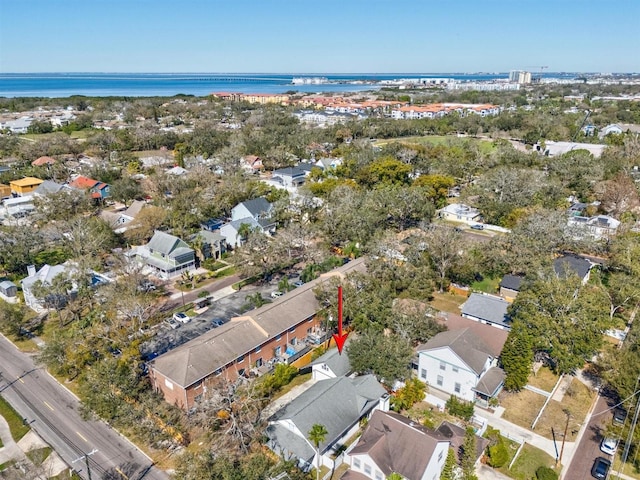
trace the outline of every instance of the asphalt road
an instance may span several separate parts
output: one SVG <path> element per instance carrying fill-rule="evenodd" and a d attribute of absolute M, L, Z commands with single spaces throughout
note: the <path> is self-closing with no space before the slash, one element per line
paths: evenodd
<path fill-rule="evenodd" d="M 612 458 L 600 451 L 600 444 L 602 440 L 604 429 L 612 422 L 612 413 L 608 409 L 613 405 L 613 401 L 603 396 L 599 396 L 585 432 L 576 450 L 572 461 L 563 480 L 583 480 L 591 478 L 591 469 L 596 458 L 599 457 L 604 457 L 612 460 Z"/>
<path fill-rule="evenodd" d="M 94 479 L 115 480 L 126 479 L 165 480 L 169 478 L 164 472 L 154 467 L 151 460 L 137 448 L 103 422 L 83 420 L 79 412 L 79 401 L 42 368 L 35 366 L 31 357 L 19 351 L 4 337 L 0 335 L 0 393 L 26 421 L 61 457 L 70 466 L 84 479 Z"/>

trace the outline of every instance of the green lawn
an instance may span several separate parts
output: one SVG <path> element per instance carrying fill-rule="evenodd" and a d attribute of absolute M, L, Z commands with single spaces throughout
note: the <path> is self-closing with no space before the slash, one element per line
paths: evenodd
<path fill-rule="evenodd" d="M 414 136 L 386 139 L 382 139 L 375 142 L 374 146 L 383 146 L 387 144 L 396 142 L 398 143 L 427 145 L 437 145 L 450 143 L 455 145 L 460 143 L 469 142 L 478 143 L 481 153 L 490 153 L 496 148 L 494 143 L 492 141 L 466 137 L 462 137 L 438 135 L 427 135 L 425 136 Z"/>
<path fill-rule="evenodd" d="M 512 468 L 508 471 L 508 475 L 517 480 L 528 480 L 536 478 L 535 472 L 540 466 L 555 467 L 555 459 L 543 451 L 526 443 L 514 463 Z"/>
<path fill-rule="evenodd" d="M 30 429 L 29 427 L 23 424 L 23 419 L 4 398 L 0 397 L 0 416 L 4 417 L 9 426 L 13 439 L 17 442 L 26 435 Z"/>
<path fill-rule="evenodd" d="M 472 290 L 474 290 L 492 294 L 495 294 L 498 290 L 498 288 L 501 278 L 495 277 L 497 278 L 489 277 L 483 277 L 482 280 L 474 282 L 471 285 Z"/>

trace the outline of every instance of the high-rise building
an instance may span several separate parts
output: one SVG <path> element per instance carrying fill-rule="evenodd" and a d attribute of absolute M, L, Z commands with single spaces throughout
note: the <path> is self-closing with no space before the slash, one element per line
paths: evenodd
<path fill-rule="evenodd" d="M 522 84 L 530 84 L 532 81 L 532 77 L 531 72 L 516 70 L 512 70 L 509 75 L 509 81 L 512 82 Z"/>

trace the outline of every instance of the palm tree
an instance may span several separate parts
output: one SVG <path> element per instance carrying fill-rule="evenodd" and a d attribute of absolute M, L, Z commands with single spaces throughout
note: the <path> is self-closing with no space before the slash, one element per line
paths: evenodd
<path fill-rule="evenodd" d="M 279 282 L 278 284 L 278 288 L 280 291 L 287 292 L 291 291 L 294 288 L 287 277 L 283 277 Z"/>
<path fill-rule="evenodd" d="M 320 468 L 320 454 L 319 447 L 322 442 L 324 442 L 328 433 L 324 425 L 320 424 L 314 424 L 311 429 L 308 433 L 309 440 L 313 443 L 316 449 L 317 464 L 316 467 L 316 480 L 319 480 Z"/>

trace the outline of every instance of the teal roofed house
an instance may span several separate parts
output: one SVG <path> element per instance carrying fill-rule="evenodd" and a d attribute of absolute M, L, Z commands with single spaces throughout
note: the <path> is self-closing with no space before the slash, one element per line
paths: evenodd
<path fill-rule="evenodd" d="M 179 275 L 185 271 L 195 269 L 195 251 L 185 242 L 177 237 L 161 231 L 156 231 L 147 245 L 139 248 L 136 252 L 153 271 L 159 278 L 168 279 Z"/>

